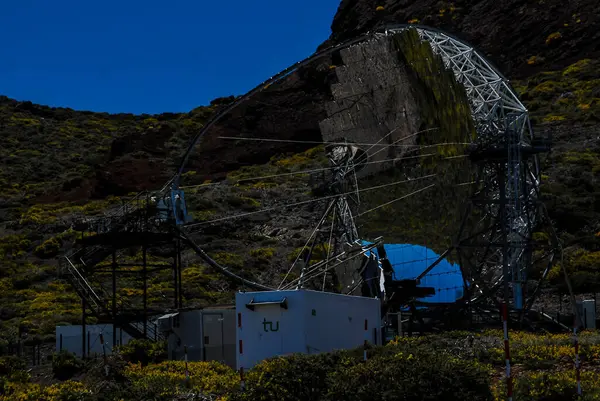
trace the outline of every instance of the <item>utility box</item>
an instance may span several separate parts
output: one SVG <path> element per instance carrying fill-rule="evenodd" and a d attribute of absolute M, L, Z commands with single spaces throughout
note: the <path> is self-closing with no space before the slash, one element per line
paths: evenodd
<path fill-rule="evenodd" d="M 343 349 L 352 349 L 364 345 L 366 340 L 369 344 L 382 345 L 381 328 L 381 301 L 376 298 L 369 298 L 306 290 L 250 292 L 236 294 L 237 331 L 237 369 L 248 369 L 263 360 L 272 357 L 296 353 L 313 354 Z"/>
<path fill-rule="evenodd" d="M 596 306 L 594 300 L 585 300 L 581 301 L 578 301 L 577 304 L 578 311 L 581 321 L 582 326 L 586 329 L 596 329 Z"/>
<path fill-rule="evenodd" d="M 236 364 L 235 345 L 235 311 L 234 306 L 218 308 L 209 308 L 171 313 L 160 317 L 157 322 L 158 330 L 167 338 L 169 359 L 176 360 L 185 360 L 186 350 L 189 361 L 217 361 L 225 364 L 235 369 Z"/>

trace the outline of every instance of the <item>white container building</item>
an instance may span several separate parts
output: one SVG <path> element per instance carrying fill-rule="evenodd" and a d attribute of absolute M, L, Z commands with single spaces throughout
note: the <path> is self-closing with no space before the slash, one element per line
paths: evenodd
<path fill-rule="evenodd" d="M 583 328 L 588 329 L 596 329 L 596 302 L 593 300 L 583 300 L 576 303 L 579 315 Z"/>
<path fill-rule="evenodd" d="M 169 360 L 184 360 L 186 352 L 189 361 L 218 361 L 235 368 L 236 361 L 235 350 L 235 308 L 231 307 L 208 308 L 196 310 L 182 311 L 161 316 L 157 321 L 159 330 L 167 339 Z"/>
<path fill-rule="evenodd" d="M 345 295 L 307 290 L 248 292 L 236 294 L 237 336 L 236 368 L 249 369 L 261 361 L 271 357 L 297 353 L 313 354 L 343 349 L 352 349 L 364 345 L 366 340 L 369 344 L 382 345 L 381 324 L 381 303 L 379 299 Z"/>

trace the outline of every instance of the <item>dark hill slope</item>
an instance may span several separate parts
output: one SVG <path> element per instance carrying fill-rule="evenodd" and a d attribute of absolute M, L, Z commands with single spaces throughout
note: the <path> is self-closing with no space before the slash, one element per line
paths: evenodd
<path fill-rule="evenodd" d="M 199 107 L 188 113 L 176 114 L 144 115 L 96 113 L 36 105 L 29 102 L 19 102 L 0 95 L 0 202 L 13 205 L 15 201 L 38 202 L 77 201 L 116 195 L 120 196 L 147 189 L 159 189 L 174 173 L 191 138 L 217 110 L 234 100 L 234 96 L 216 99 L 208 106 Z M 307 150 L 307 146 L 285 143 L 248 143 L 238 144 L 217 140 L 218 136 L 229 136 L 259 132 L 261 137 L 310 141 L 320 140 L 318 121 L 325 118 L 322 104 L 329 87 L 323 84 L 329 72 L 325 68 L 303 69 L 292 74 L 280 85 L 260 94 L 229 113 L 218 123 L 190 158 L 188 168 L 198 171 L 203 179 L 214 179 L 243 166 L 266 163 L 276 153 Z"/>
<path fill-rule="evenodd" d="M 169 157 L 180 141 L 184 140 L 189 128 L 197 120 L 194 112 L 184 116 L 166 113 L 160 116 L 121 114 L 116 115 L 78 111 L 62 108 L 52 108 L 0 97 L 0 184 L 2 201 L 38 201 L 83 200 L 110 195 L 123 195 L 127 193 L 157 186 L 167 177 Z"/>

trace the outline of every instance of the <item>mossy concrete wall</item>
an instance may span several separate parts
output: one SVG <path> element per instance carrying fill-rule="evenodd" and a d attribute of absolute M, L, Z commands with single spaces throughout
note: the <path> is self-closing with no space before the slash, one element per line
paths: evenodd
<path fill-rule="evenodd" d="M 420 115 L 408 73 L 396 55 L 391 40 L 385 37 L 370 40 L 342 50 L 340 54 L 343 64 L 335 69 L 338 82 L 332 85 L 331 90 L 334 100 L 325 105 L 328 117 L 319 124 L 324 141 L 336 141 L 344 139 L 358 144 L 374 144 L 380 142 L 378 146 L 360 146 L 370 154 L 369 161 L 374 162 L 397 158 L 407 153 L 411 145 L 416 145 L 416 136 L 412 136 L 420 127 Z M 363 170 L 362 175 L 377 172 L 392 166 L 392 163 L 373 163 Z M 383 147 L 394 143 L 401 146 Z"/>
<path fill-rule="evenodd" d="M 415 181 L 361 194 L 361 212 L 392 201 L 390 205 L 363 216 L 358 222 L 361 235 L 366 239 L 383 236 L 387 243 L 409 243 L 427 246 L 442 253 L 453 241 L 458 233 L 464 207 L 471 193 L 471 186 L 462 184 L 473 181 L 475 170 L 465 155 L 466 146 L 476 135 L 469 100 L 463 87 L 427 42 L 421 40 L 414 29 L 391 36 L 381 37 L 346 49 L 340 53 L 345 65 L 335 67 L 339 82 L 331 87 L 334 100 L 327 107 L 328 118 L 320 124 L 324 140 L 329 141 L 345 138 L 358 143 L 375 143 L 383 138 L 381 143 L 390 144 L 402 138 L 410 137 L 383 151 L 374 155 L 380 147 L 361 146 L 372 155 L 369 161 L 399 158 L 393 163 L 371 164 L 361 173 L 359 187 L 365 187 L 417 178 Z M 435 186 L 412 196 L 406 196 L 432 184 Z M 435 177 L 419 180 L 418 178 L 430 175 Z"/>

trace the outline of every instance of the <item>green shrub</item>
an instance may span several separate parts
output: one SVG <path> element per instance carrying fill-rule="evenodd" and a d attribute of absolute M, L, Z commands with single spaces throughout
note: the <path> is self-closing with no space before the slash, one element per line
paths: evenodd
<path fill-rule="evenodd" d="M 156 363 L 161 362 L 167 359 L 167 350 L 166 343 L 162 342 L 157 342 L 141 339 L 135 339 L 130 341 L 126 344 L 117 348 L 119 353 L 125 361 L 132 363 L 141 363 L 142 366 L 146 366 L 150 363 Z"/>
<path fill-rule="evenodd" d="M 61 351 L 54 354 L 52 358 L 52 370 L 54 377 L 60 380 L 67 380 L 71 378 L 78 373 L 82 371 L 84 366 L 83 362 L 73 354 L 66 351 Z"/>
<path fill-rule="evenodd" d="M 247 375 L 247 392 L 233 394 L 230 399 L 234 401 L 247 400 L 268 401 L 272 400 L 285 401 L 300 400 L 304 401 L 339 400 L 349 401 L 386 400 L 476 400 L 492 400 L 492 393 L 490 387 L 490 372 L 488 368 L 474 361 L 462 360 L 440 351 L 408 344 L 371 348 L 368 361 L 362 361 L 362 349 L 315 355 L 296 355 L 268 359 L 255 366 Z"/>
<path fill-rule="evenodd" d="M 311 259 L 313 263 L 319 261 L 324 260 L 329 256 L 330 247 L 328 243 L 323 243 L 319 244 L 316 244 L 312 250 Z M 295 261 L 298 255 L 302 254 L 301 258 L 304 258 L 311 251 L 310 247 L 300 247 L 295 249 L 288 255 L 287 259 L 291 262 Z"/>
<path fill-rule="evenodd" d="M 42 244 L 35 248 L 34 253 L 37 256 L 41 258 L 52 258 L 56 256 L 59 252 L 61 248 L 61 243 L 57 238 L 53 237 L 41 243 Z"/>
<path fill-rule="evenodd" d="M 6 377 L 10 376 L 14 373 L 24 370 L 26 368 L 26 364 L 24 360 L 15 356 L 2 356 L 0 359 L 0 376 Z"/>
<path fill-rule="evenodd" d="M 394 346 L 390 347 L 380 354 L 370 358 L 367 362 L 343 367 L 330 377 L 327 400 L 359 401 L 377 399 L 393 400 L 398 399 L 415 401 L 422 400 L 442 400 L 447 401 L 458 400 L 492 400 L 492 393 L 490 387 L 489 370 L 479 363 L 456 358 L 444 352 L 427 348 L 412 348 Z"/>
<path fill-rule="evenodd" d="M 24 235 L 8 235 L 0 238 L 0 257 L 3 259 L 12 258 L 16 258 L 24 256 L 29 249 L 31 245 L 31 241 Z"/>
<path fill-rule="evenodd" d="M 226 198 L 226 202 L 231 206 L 237 208 L 247 211 L 256 210 L 261 206 L 260 202 L 255 199 L 249 197 L 237 196 L 230 196 Z"/>
<path fill-rule="evenodd" d="M 255 258 L 262 261 L 266 261 L 272 259 L 275 253 L 275 249 L 273 248 L 258 248 L 260 249 L 255 249 L 250 251 L 250 255 Z"/>
<path fill-rule="evenodd" d="M 239 269 L 243 267 L 244 263 L 244 259 L 239 255 L 231 253 L 225 252 L 220 252 L 211 256 L 215 261 L 223 266 L 233 268 Z"/>
<path fill-rule="evenodd" d="M 245 400 L 268 401 L 290 401 L 294 400 L 311 401 L 320 401 L 327 393 L 328 384 L 327 379 L 328 375 L 335 370 L 345 358 L 351 363 L 355 360 L 342 351 L 336 353 L 315 355 L 311 356 L 300 354 L 268 359 L 260 363 L 248 372 L 246 380 L 247 392 L 234 394 L 232 400 L 237 401 Z"/>
<path fill-rule="evenodd" d="M 190 214 L 195 221 L 208 221 L 214 218 L 215 218 L 215 216 L 216 212 L 211 210 L 204 210 L 200 211 L 191 211 Z"/>
<path fill-rule="evenodd" d="M 545 40 L 546 45 L 548 45 L 562 38 L 562 34 L 559 32 L 554 32 L 547 37 L 546 42 Z"/>

